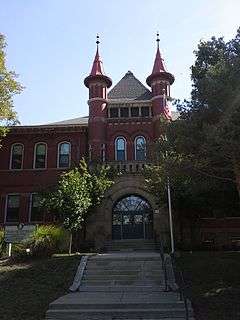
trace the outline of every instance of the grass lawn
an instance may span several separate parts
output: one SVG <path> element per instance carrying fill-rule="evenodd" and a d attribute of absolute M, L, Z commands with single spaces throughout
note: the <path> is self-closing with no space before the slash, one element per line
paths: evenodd
<path fill-rule="evenodd" d="M 60 256 L 39 260 L 35 260 L 30 262 L 7 265 L 0 265 L 0 320 L 40 320 L 44 319 L 45 313 L 48 308 L 49 303 L 62 295 L 66 293 L 74 277 L 78 265 L 80 261 L 80 256 Z"/>
<path fill-rule="evenodd" d="M 240 320 L 240 252 L 194 252 L 192 253 L 182 253 L 182 257 L 178 259 L 178 263 L 184 272 L 184 276 L 186 281 L 189 286 L 187 293 L 193 304 L 196 314 L 196 318 L 199 320 Z"/>

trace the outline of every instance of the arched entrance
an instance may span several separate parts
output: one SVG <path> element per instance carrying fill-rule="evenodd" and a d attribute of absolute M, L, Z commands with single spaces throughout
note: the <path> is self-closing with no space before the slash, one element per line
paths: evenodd
<path fill-rule="evenodd" d="M 135 195 L 129 195 L 124 197 L 117 201 L 113 207 L 112 216 L 112 238 L 116 240 L 119 239 L 149 239 L 153 238 L 153 212 L 151 207 L 148 201 L 142 197 Z"/>

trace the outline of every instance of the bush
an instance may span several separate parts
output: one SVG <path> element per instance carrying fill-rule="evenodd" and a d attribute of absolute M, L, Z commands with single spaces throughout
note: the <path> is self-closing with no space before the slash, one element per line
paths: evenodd
<path fill-rule="evenodd" d="M 4 230 L 2 229 L 0 229 L 0 257 L 2 256 L 5 250 L 4 234 Z"/>
<path fill-rule="evenodd" d="M 28 240 L 24 242 L 25 248 L 30 248 L 31 255 L 40 257 L 45 256 L 50 256 L 54 253 L 59 253 L 63 252 L 67 250 L 69 235 L 67 231 L 60 227 L 51 225 L 44 225 L 38 227 L 32 234 Z"/>

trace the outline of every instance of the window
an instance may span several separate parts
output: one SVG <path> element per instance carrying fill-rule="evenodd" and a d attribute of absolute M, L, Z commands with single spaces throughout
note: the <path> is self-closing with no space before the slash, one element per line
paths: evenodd
<path fill-rule="evenodd" d="M 108 109 L 110 110 L 110 118 L 117 118 L 118 116 L 118 108 L 112 108 Z"/>
<path fill-rule="evenodd" d="M 149 111 L 149 107 L 142 107 L 141 109 L 141 113 L 142 117 L 149 117 L 150 113 Z"/>
<path fill-rule="evenodd" d="M 58 168 L 68 168 L 70 165 L 70 143 L 66 142 L 63 142 L 58 145 Z"/>
<path fill-rule="evenodd" d="M 121 108 L 120 109 L 120 117 L 125 118 L 129 117 L 129 108 L 127 107 L 123 107 Z"/>
<path fill-rule="evenodd" d="M 125 161 L 126 159 L 126 142 L 125 138 L 122 137 L 118 137 L 115 142 L 115 149 L 116 151 L 115 155 L 115 159 L 119 161 Z"/>
<path fill-rule="evenodd" d="M 17 170 L 22 169 L 23 165 L 23 154 L 24 148 L 22 144 L 13 144 L 11 150 L 10 168 L 11 169 Z"/>
<path fill-rule="evenodd" d="M 34 168 L 38 169 L 42 169 L 46 168 L 46 158 L 47 148 L 45 143 L 37 143 L 35 146 L 35 153 L 34 164 Z"/>
<path fill-rule="evenodd" d="M 40 205 L 41 197 L 39 194 L 33 193 L 35 194 L 31 194 L 30 205 L 30 210 L 29 221 L 32 222 L 39 222 L 43 221 L 43 213 L 42 209 Z"/>
<path fill-rule="evenodd" d="M 140 136 L 135 138 L 135 160 L 141 161 L 145 161 L 146 159 L 146 141 L 144 137 Z"/>
<path fill-rule="evenodd" d="M 139 107 L 131 107 L 131 117 L 139 117 Z"/>
<path fill-rule="evenodd" d="M 13 223 L 18 223 L 19 221 L 20 203 L 20 195 L 16 194 L 14 195 L 8 195 L 7 197 L 7 201 L 6 218 L 6 222 Z"/>

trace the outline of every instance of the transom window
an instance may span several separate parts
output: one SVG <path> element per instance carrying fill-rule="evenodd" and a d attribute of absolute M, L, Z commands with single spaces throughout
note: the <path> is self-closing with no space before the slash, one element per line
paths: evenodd
<path fill-rule="evenodd" d="M 139 136 L 135 138 L 135 160 L 141 161 L 145 161 L 146 159 L 146 140 L 143 136 Z"/>
<path fill-rule="evenodd" d="M 116 137 L 115 144 L 115 159 L 119 161 L 125 161 L 126 159 L 126 141 L 124 137 L 118 137 L 117 139 Z"/>
<path fill-rule="evenodd" d="M 34 164 L 34 168 L 38 169 L 42 169 L 46 168 L 46 163 L 47 147 L 45 143 L 37 143 L 35 146 L 35 155 Z"/>
<path fill-rule="evenodd" d="M 8 195 L 7 198 L 7 203 L 6 218 L 6 222 L 13 223 L 17 223 L 19 222 L 20 204 L 20 196 L 19 194 L 16 194 L 12 195 Z"/>
<path fill-rule="evenodd" d="M 29 218 L 30 222 L 39 222 L 43 221 L 43 213 L 42 209 L 40 205 L 40 202 L 42 198 L 41 195 L 37 194 L 38 193 L 33 193 L 32 195 L 31 193 L 30 206 L 30 213 Z"/>
<path fill-rule="evenodd" d="M 63 142 L 58 145 L 58 167 L 61 168 L 68 168 L 70 165 L 70 154 L 71 148 L 70 143 L 66 142 Z"/>
<path fill-rule="evenodd" d="M 23 155 L 24 149 L 23 145 L 18 143 L 19 144 L 13 144 L 11 150 L 10 168 L 11 169 L 17 170 L 22 169 L 23 165 Z"/>

